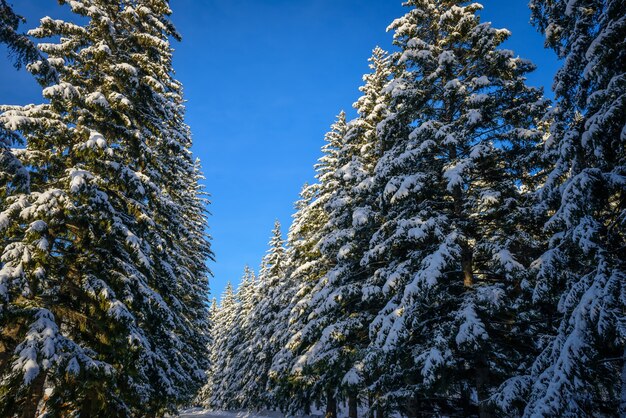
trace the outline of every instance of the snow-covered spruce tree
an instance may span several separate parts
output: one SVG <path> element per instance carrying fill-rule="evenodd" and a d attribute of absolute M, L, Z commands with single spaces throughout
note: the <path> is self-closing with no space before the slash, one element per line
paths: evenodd
<path fill-rule="evenodd" d="M 366 305 L 372 300 L 364 301 L 362 290 L 368 272 L 360 266 L 360 261 L 367 248 L 377 216 L 374 209 L 376 196 L 371 193 L 370 182 L 380 147 L 377 142 L 376 127 L 386 113 L 388 95 L 384 94 L 383 90 L 390 73 L 389 59 L 382 49 L 376 48 L 371 59 L 372 73 L 364 76 L 365 85 L 361 89 L 364 94 L 354 105 L 359 113 L 359 117 L 345 126 L 336 137 L 332 150 L 336 153 L 332 167 L 335 171 L 329 171 L 325 182 L 332 185 L 323 208 L 327 218 L 324 224 L 319 225 L 317 248 L 330 269 L 318 279 L 308 305 L 309 314 L 305 327 L 305 338 L 300 345 L 302 369 L 306 380 L 315 381 L 316 388 L 324 389 L 323 395 L 327 403 L 327 413 L 335 414 L 337 397 L 348 401 L 350 416 L 356 416 L 360 392 L 363 388 L 363 377 L 361 371 L 362 350 L 368 346 L 368 327 L 371 320 L 371 313 Z"/>
<path fill-rule="evenodd" d="M 82 26 L 45 17 L 31 35 L 44 38 L 61 36 L 60 41 L 39 46 L 58 73 L 59 82 L 43 90 L 50 104 L 5 108 L 0 120 L 5 129 L 19 132 L 26 140 L 26 148 L 17 155 L 30 172 L 30 192 L 12 191 L 0 216 L 2 263 L 0 274 L 2 313 L 3 342 L 1 406 L 4 412 L 19 410 L 32 417 L 38 409 L 49 413 L 121 416 L 157 415 L 189 399 L 203 379 L 206 365 L 196 360 L 206 347 L 206 320 L 207 270 L 204 262 L 210 251 L 205 234 L 206 221 L 197 183 L 199 175 L 190 154 L 190 135 L 183 121 L 181 85 L 172 78 L 170 36 L 178 36 L 168 19 L 170 11 L 166 1 L 120 1 L 71 1 L 71 9 L 89 22 Z M 30 63 L 29 69 L 37 73 L 44 63 Z"/>
<path fill-rule="evenodd" d="M 294 377 L 291 373 L 296 354 L 292 349 L 292 338 L 297 338 L 296 334 L 303 325 L 305 318 L 304 302 L 325 268 L 325 261 L 320 255 L 317 244 L 321 227 L 328 219 L 321 203 L 324 198 L 319 199 L 320 183 L 304 184 L 300 194 L 300 198 L 295 204 L 295 211 L 287 239 L 287 254 L 286 279 L 280 292 L 284 292 L 288 301 L 279 314 L 278 319 L 279 326 L 275 331 L 274 337 L 278 344 L 279 350 L 274 356 L 270 372 L 271 395 L 275 402 L 284 412 L 309 414 L 312 402 L 311 395 L 300 375 Z"/>
<path fill-rule="evenodd" d="M 233 352 L 231 363 L 225 377 L 228 387 L 226 401 L 221 407 L 227 409 L 239 409 L 244 408 L 251 409 L 256 407 L 250 394 L 257 395 L 258 391 L 254 385 L 248 385 L 247 383 L 257 378 L 258 373 L 253 339 L 253 335 L 257 326 L 254 320 L 253 312 L 258 300 L 259 289 L 257 285 L 257 281 L 253 270 L 246 265 L 241 282 L 236 294 L 236 298 L 239 304 L 239 308 L 235 314 L 236 327 L 228 337 L 232 342 L 232 348 L 228 349 Z"/>
<path fill-rule="evenodd" d="M 230 336 L 238 330 L 237 315 L 240 305 L 237 301 L 232 285 L 229 280 L 221 297 L 219 306 L 213 317 L 212 342 L 208 356 L 209 357 L 210 369 L 207 382 L 200 392 L 205 397 L 199 400 L 205 407 L 212 408 L 224 408 L 230 401 L 229 385 L 230 381 L 232 359 L 235 354 L 233 350 L 236 346 Z"/>
<path fill-rule="evenodd" d="M 251 409 L 266 409 L 275 407 L 275 403 L 271 396 L 271 391 L 268 384 L 270 370 L 273 358 L 280 348 L 275 337 L 279 324 L 278 320 L 281 310 L 288 302 L 281 292 L 286 275 L 286 251 L 279 221 L 276 221 L 273 228 L 268 250 L 263 259 L 255 290 L 254 306 L 248 318 L 251 328 L 251 333 L 245 349 L 245 364 L 247 368 L 239 378 L 241 382 L 241 398 L 245 401 L 244 406 Z"/>
<path fill-rule="evenodd" d="M 384 152 L 376 167 L 374 181 L 383 192 L 381 203 L 382 225 L 374 235 L 363 263 L 375 266 L 374 278 L 378 287 L 371 290 L 386 297 L 386 304 L 370 326 L 372 344 L 365 359 L 366 373 L 374 378 L 369 389 L 380 397 L 375 402 L 408 414 L 453 414 L 490 416 L 491 410 L 485 400 L 505 377 L 509 376 L 524 358 L 524 346 L 514 339 L 518 331 L 515 316 L 516 297 L 525 284 L 527 266 L 535 250 L 524 231 L 520 207 L 525 200 L 520 188 L 527 180 L 534 150 L 543 136 L 534 124 L 546 107 L 539 90 L 526 87 L 524 75 L 534 68 L 530 62 L 515 57 L 511 51 L 497 48 L 510 34 L 507 30 L 493 29 L 489 23 L 481 23 L 476 13 L 482 6 L 458 1 L 434 0 L 413 0 L 406 3 L 412 10 L 389 26 L 395 31 L 394 42 L 401 50 L 394 55 L 394 69 L 388 89 L 392 102 L 389 115 L 378 125 Z"/>
<path fill-rule="evenodd" d="M 318 403 L 327 398 L 326 388 L 321 386 L 319 376 L 307 368 L 305 351 L 315 339 L 313 333 L 318 332 L 310 325 L 314 307 L 312 302 L 323 286 L 321 282 L 331 266 L 331 261 L 321 254 L 319 246 L 322 228 L 328 221 L 327 205 L 337 185 L 335 174 L 339 167 L 339 154 L 347 129 L 345 114 L 342 110 L 325 138 L 326 143 L 322 148 L 323 155 L 315 166 L 317 183 L 305 187 L 302 192 L 302 198 L 297 205 L 297 209 L 289 235 L 290 248 L 288 265 L 289 269 L 288 282 L 297 287 L 293 291 L 293 296 L 280 315 L 282 325 L 288 328 L 276 330 L 276 340 L 281 342 L 281 349 L 275 354 L 272 368 L 277 402 L 281 407 L 292 413 L 301 412 L 308 412 L 312 403 Z M 336 402 L 333 391 L 330 403 Z"/>
<path fill-rule="evenodd" d="M 538 211 L 550 215 L 544 229 L 551 235 L 548 249 L 536 263 L 538 274 L 534 297 L 537 306 L 558 306 L 557 310 L 543 310 L 544 316 L 557 327 L 555 335 L 543 336 L 543 350 L 532 367 L 507 382 L 498 398 L 503 407 L 515 407 L 515 401 L 523 400 L 518 411 L 526 416 L 626 416 L 626 286 L 626 25 L 625 2 L 620 0 L 592 0 L 554 1 L 532 0 L 530 4 L 533 22 L 546 36 L 546 45 L 554 49 L 563 62 L 554 79 L 555 104 L 546 117 L 552 122 L 544 156 L 552 164 L 539 195 Z"/>

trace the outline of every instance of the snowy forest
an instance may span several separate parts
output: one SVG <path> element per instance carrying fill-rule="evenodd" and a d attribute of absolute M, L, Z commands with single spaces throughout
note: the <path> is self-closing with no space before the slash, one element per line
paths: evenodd
<path fill-rule="evenodd" d="M 406 0 L 404 14 L 389 24 L 393 45 L 374 47 L 355 107 L 356 119 L 339 112 L 323 141 L 314 183 L 303 186 L 287 231 L 277 221 L 258 272 L 246 266 L 239 284 L 229 284 L 218 302 L 208 291 L 213 259 L 202 170 L 192 153 L 181 83 L 174 77 L 171 42 L 179 39 L 168 0 L 61 0 L 78 19 L 67 21 L 43 17 L 36 28 L 22 33 L 19 5 L 0 0 L 0 42 L 9 47 L 11 64 L 38 80 L 45 103 L 20 106 L 0 103 L 0 417 L 171 417 L 194 405 L 210 411 L 273 411 L 289 416 L 362 417 L 626 417 L 626 2 L 622 0 L 530 0 L 531 24 L 544 36 L 546 52 L 558 56 L 560 68 L 553 76 L 553 101 L 526 81 L 535 64 L 502 47 L 511 32 L 480 20 L 481 4 L 455 0 Z"/>

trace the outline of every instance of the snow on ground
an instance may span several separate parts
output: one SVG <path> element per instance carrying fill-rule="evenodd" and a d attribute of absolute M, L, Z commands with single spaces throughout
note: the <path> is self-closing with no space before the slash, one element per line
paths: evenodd
<path fill-rule="evenodd" d="M 280 418 L 285 417 L 280 412 L 264 411 L 255 413 L 246 411 L 214 411 L 197 408 L 191 409 L 180 411 L 179 417 L 184 418 Z"/>
<path fill-rule="evenodd" d="M 258 412 L 242 411 L 216 411 L 199 408 L 192 408 L 190 409 L 180 411 L 178 417 L 183 418 L 284 418 L 285 416 L 279 412 L 273 411 L 262 411 Z M 294 418 L 324 418 L 324 412 L 317 408 L 313 408 L 313 415 L 307 415 L 291 416 Z M 343 405 L 338 405 L 337 414 L 339 418 L 344 418 L 348 416 L 347 409 L 341 407 Z M 364 408 L 359 408 L 358 415 L 360 417 L 364 417 L 368 416 L 368 411 Z M 391 418 L 400 418 L 400 415 L 392 413 Z"/>

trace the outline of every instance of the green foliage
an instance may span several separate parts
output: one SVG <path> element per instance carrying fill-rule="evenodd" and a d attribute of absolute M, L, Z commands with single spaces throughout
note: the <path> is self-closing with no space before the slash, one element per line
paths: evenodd
<path fill-rule="evenodd" d="M 15 323 L 18 327 L 5 347 L 6 357 L 0 360 L 0 374 L 5 377 L 2 404 L 20 404 L 24 410 L 60 415 L 84 414 L 89 415 L 132 416 L 161 414 L 187 402 L 202 383 L 208 363 L 202 354 L 208 341 L 207 312 L 208 293 L 206 260 L 212 256 L 206 232 L 205 201 L 198 183 L 200 176 L 198 163 L 192 159 L 190 133 L 184 122 L 182 88 L 172 75 L 170 37 L 178 37 L 168 18 L 170 11 L 166 1 L 111 2 L 103 1 L 71 1 L 71 11 L 86 18 L 85 26 L 46 18 L 29 34 L 36 38 L 61 37 L 57 43 L 41 43 L 39 61 L 29 62 L 28 69 L 35 73 L 51 64 L 59 78 L 42 91 L 49 103 L 22 107 L 3 107 L 0 122 L 4 130 L 25 139 L 25 148 L 15 153 L 15 173 L 26 172 L 27 186 L 19 186 L 14 177 L 0 176 L 9 185 L 0 203 L 2 265 L 0 271 L 2 302 L 0 321 L 3 329 Z"/>

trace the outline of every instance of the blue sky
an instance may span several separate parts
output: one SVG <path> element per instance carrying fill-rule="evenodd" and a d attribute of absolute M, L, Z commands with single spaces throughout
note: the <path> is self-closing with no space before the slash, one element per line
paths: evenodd
<path fill-rule="evenodd" d="M 375 45 L 390 49 L 392 34 L 384 31 L 391 21 L 405 13 L 400 0 L 171 0 L 172 18 L 183 38 L 182 43 L 175 43 L 175 70 L 184 87 L 187 101 L 187 121 L 194 135 L 194 152 L 202 161 L 206 188 L 212 195 L 210 224 L 216 261 L 210 265 L 216 277 L 211 282 L 212 295 L 220 295 L 227 280 L 238 282 L 245 263 L 256 269 L 265 251 L 274 220 L 279 218 L 286 233 L 301 185 L 313 178 L 313 165 L 318 158 L 324 135 L 337 113 L 343 109 L 354 116 L 351 105 L 358 98 L 362 75 L 367 71 L 367 59 Z M 539 67 L 529 78 L 530 85 L 545 86 L 547 95 L 551 97 L 550 84 L 558 64 L 551 51 L 543 49 L 543 39 L 529 23 L 530 14 L 525 0 L 485 0 L 482 19 L 512 31 L 512 38 L 503 46 L 534 62 Z M 40 90 L 25 71 L 16 72 L 5 58 L 5 51 L 0 48 L 0 79 L 8 81 L 0 84 L 0 103 L 24 104 L 42 101 Z M 67 7 L 56 6 L 56 0 L 13 0 L 16 10 L 28 18 L 27 28 L 34 27 L 41 16 L 48 15 L 57 18 L 68 17 Z"/>

